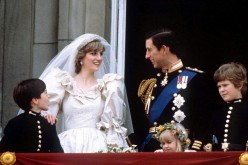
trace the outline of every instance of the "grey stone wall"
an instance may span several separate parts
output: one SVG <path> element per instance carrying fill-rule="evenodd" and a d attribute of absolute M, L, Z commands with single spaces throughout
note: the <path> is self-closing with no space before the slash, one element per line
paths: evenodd
<path fill-rule="evenodd" d="M 34 32 L 33 53 L 33 59 L 32 63 L 33 65 L 32 76 L 35 77 L 39 77 L 42 71 L 53 56 L 57 53 L 58 35 L 58 20 L 59 4 L 59 0 L 38 0 L 34 1 L 36 2 L 34 6 L 35 11 L 34 18 Z"/>
<path fill-rule="evenodd" d="M 0 116 L 0 123 L 2 127 L 5 127 L 9 119 L 17 115 L 18 108 L 13 101 L 12 96 L 13 87 L 22 80 L 33 77 L 39 77 L 45 67 L 48 63 L 61 49 L 75 38 L 80 35 L 87 32 L 99 34 L 109 40 L 110 36 L 111 4 L 111 0 L 0 0 L 0 67 L 1 80 L 0 85 Z"/>
<path fill-rule="evenodd" d="M 3 24 L 4 20 L 4 4 L 5 4 L 3 0 L 0 0 L 0 106 L 1 104 L 0 109 L 0 138 L 1 140 L 2 126 L 2 122 L 1 124 L 2 118 L 2 93 L 3 71 L 3 39 L 4 33 L 2 32 L 4 32 L 3 28 L 4 22 Z"/>
<path fill-rule="evenodd" d="M 1 46 L 4 49 L 1 55 L 3 60 L 1 71 L 2 69 L 2 87 L 1 85 L 2 91 L 1 118 L 2 126 L 5 126 L 6 122 L 16 114 L 17 108 L 13 102 L 12 96 L 12 92 L 13 88 L 19 80 L 25 79 L 30 77 L 32 72 L 32 50 L 33 36 L 32 31 L 33 23 L 32 18 L 34 10 L 33 9 L 33 5 L 34 5 L 32 0 L 6 0 L 0 2 L 3 3 L 1 13 L 3 14 L 3 18 L 1 22 L 1 27 L 3 27 L 3 32 Z"/>

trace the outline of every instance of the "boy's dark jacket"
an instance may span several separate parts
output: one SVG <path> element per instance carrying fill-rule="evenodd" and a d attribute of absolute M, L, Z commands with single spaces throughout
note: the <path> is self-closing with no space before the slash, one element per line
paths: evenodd
<path fill-rule="evenodd" d="M 59 138 L 58 138 L 55 124 L 53 125 L 49 124 L 46 119 L 45 119 L 38 113 L 33 112 L 29 111 L 19 115 L 9 121 L 7 125 L 4 130 L 4 135 L 0 143 L 0 152 L 7 152 L 5 151 L 24 153 L 35 153 L 40 152 L 44 153 L 51 152 L 59 152 L 63 153 L 63 150 L 60 144 Z"/>

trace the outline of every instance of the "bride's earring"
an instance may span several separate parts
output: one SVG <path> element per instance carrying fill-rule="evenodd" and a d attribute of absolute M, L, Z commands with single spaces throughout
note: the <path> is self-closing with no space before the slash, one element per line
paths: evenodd
<path fill-rule="evenodd" d="M 80 64 L 83 65 L 83 61 L 80 61 Z"/>

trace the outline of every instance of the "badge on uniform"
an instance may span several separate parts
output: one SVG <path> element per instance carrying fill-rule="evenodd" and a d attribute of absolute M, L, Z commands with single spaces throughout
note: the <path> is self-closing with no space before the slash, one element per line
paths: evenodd
<path fill-rule="evenodd" d="M 180 89 L 186 89 L 188 80 L 188 76 L 178 76 L 177 84 L 177 88 Z"/>

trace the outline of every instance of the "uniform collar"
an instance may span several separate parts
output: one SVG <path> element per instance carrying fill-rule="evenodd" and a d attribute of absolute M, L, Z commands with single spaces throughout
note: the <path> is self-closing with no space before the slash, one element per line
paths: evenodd
<path fill-rule="evenodd" d="M 41 116 L 41 113 L 35 112 L 30 110 L 29 112 L 28 110 L 28 114 L 36 116 Z"/>
<path fill-rule="evenodd" d="M 180 58 L 179 60 L 169 66 L 168 71 L 168 73 L 170 73 L 180 69 L 183 67 L 183 64 Z"/>
<path fill-rule="evenodd" d="M 236 99 L 230 102 L 226 102 L 229 104 L 241 103 L 242 102 L 242 98 L 238 99 Z"/>

